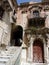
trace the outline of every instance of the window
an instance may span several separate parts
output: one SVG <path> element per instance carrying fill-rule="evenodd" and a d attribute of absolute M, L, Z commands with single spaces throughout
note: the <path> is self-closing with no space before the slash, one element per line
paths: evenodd
<path fill-rule="evenodd" d="M 36 10 L 34 11 L 33 12 L 34 17 L 39 17 L 39 11 Z"/>

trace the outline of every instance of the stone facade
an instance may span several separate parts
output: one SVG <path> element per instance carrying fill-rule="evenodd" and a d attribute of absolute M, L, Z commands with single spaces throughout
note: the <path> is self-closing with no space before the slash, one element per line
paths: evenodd
<path fill-rule="evenodd" d="M 12 27 L 11 27 L 13 22 L 15 21 L 11 21 L 12 18 L 11 13 L 12 11 L 12 15 L 15 8 L 14 5 L 15 1 L 11 0 L 13 1 L 9 0 L 5 1 L 7 0 L 3 1 L 5 0 L 1 0 L 0 3 L 0 46 L 1 44 L 10 45 L 11 32 Z"/>
<path fill-rule="evenodd" d="M 10 43 L 10 39 L 11 39 L 11 30 L 12 30 L 12 24 L 16 24 L 14 22 L 15 21 L 15 18 L 14 18 L 15 17 L 15 14 L 13 14 L 15 10 L 14 3 L 15 3 L 16 6 L 16 2 L 15 2 L 16 0 L 0 0 L 0 65 L 20 65 L 21 51 L 22 50 L 22 47 L 15 47 L 15 46 L 13 46 L 12 47 L 10 46 L 12 44 Z M 13 16 L 13 19 L 12 19 L 12 16 Z M 13 3 L 13 4 L 12 4 Z M 14 20 L 13 20 L 14 19 Z"/>
<path fill-rule="evenodd" d="M 11 30 L 10 32 L 11 28 L 11 25 L 10 20 L 9 13 L 8 13 L 5 11 L 2 22 L 0 19 L 0 34 L 1 32 L 0 37 L 0 41 L 1 43 L 0 44 L 4 44 L 8 45 L 10 42 L 10 34 Z"/>
<path fill-rule="evenodd" d="M 48 30 L 49 30 L 49 22 L 48 21 L 49 21 L 49 2 L 46 4 L 45 3 L 36 3 L 36 2 L 35 3 L 34 2 L 30 2 L 30 3 L 24 3 L 19 6 L 18 6 L 18 8 L 17 8 L 17 19 L 16 19 L 16 25 L 20 25 L 23 28 L 23 43 L 25 43 L 27 45 L 27 50 L 26 51 L 27 51 L 27 57 L 26 58 L 27 58 L 27 61 L 33 62 L 32 63 L 49 63 L 49 57 L 48 56 L 49 55 L 49 31 Z M 41 62 L 41 60 L 38 59 L 36 60 L 35 58 L 37 57 L 34 58 L 33 54 L 34 55 L 34 52 L 36 52 L 36 50 L 35 49 L 37 48 L 34 49 L 34 42 L 38 41 L 40 39 L 41 42 L 39 43 L 39 42 L 35 43 L 35 46 L 42 46 L 41 49 L 43 49 L 43 51 L 41 51 L 42 53 L 41 53 L 41 57 L 39 53 L 40 59 L 42 57 L 43 60 L 42 60 L 42 62 Z M 42 22 L 43 24 L 38 24 L 38 22 L 44 21 Z M 42 45 L 40 45 L 40 43 L 42 43 L 43 44 L 43 46 Z M 35 24 L 33 23 L 32 22 L 35 22 Z M 28 22 L 30 21 L 31 23 Z M 37 60 L 39 60 L 38 62 Z M 39 43 L 39 45 L 38 44 Z M 32 22 L 31 21 L 32 21 Z M 34 26 L 35 25 L 35 26 Z M 40 26 L 41 26 L 41 27 Z M 44 34 L 44 35 L 43 34 Z M 42 40 L 42 41 L 41 40 Z M 39 48 L 38 48 L 39 49 Z M 35 51 L 34 51 L 35 50 Z M 39 50 L 40 51 L 40 50 Z M 38 52 L 37 52 L 38 53 Z M 35 62 L 34 62 L 35 61 Z"/>

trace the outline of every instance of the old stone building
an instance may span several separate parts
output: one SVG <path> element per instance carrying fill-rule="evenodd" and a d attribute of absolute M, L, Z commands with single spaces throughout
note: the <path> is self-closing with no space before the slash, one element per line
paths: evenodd
<path fill-rule="evenodd" d="M 9 62 L 11 61 L 8 62 L 10 63 L 5 65 L 10 65 L 8 64 L 13 65 L 11 64 L 15 61 L 13 60 L 16 60 L 16 53 L 17 55 L 18 59 L 17 57 L 17 62 L 14 64 L 16 65 L 16 63 L 18 63 L 17 65 L 21 64 L 19 63 L 20 59 L 20 53 L 21 55 L 20 47 L 22 44 L 22 43 L 26 45 L 25 49 L 26 47 L 26 59 L 27 63 L 28 61 L 32 63 L 32 64 L 34 63 L 36 65 L 40 64 L 44 65 L 42 64 L 47 65 L 49 65 L 49 1 L 45 0 L 41 0 L 44 2 L 38 2 L 40 3 L 34 2 L 21 3 L 21 4 L 16 6 L 16 1 L 14 0 L 0 0 L 0 46 L 3 46 L 1 45 L 5 46 L 2 44 L 6 44 L 4 45 L 9 46 L 11 45 L 14 46 L 19 46 L 19 48 L 14 48 L 16 47 L 11 48 L 11 47 L 7 50 L 10 52 L 8 54 L 7 52 L 7 54 L 11 55 L 9 54 L 10 53 L 12 54 L 13 54 L 12 59 L 9 59 L 13 61 Z M 17 49 L 18 51 L 16 51 Z M 19 51 L 19 53 L 17 52 Z M 12 53 L 11 52 L 12 52 L 14 53 Z"/>
<path fill-rule="evenodd" d="M 20 60 L 21 56 L 20 58 L 21 52 L 21 47 L 16 47 L 12 46 L 11 48 L 10 44 L 11 45 L 10 41 L 12 29 L 12 24 L 15 24 L 16 18 L 15 14 L 16 16 L 15 11 L 15 9 L 17 6 L 16 0 L 0 0 L 0 65 L 20 65 Z"/>
<path fill-rule="evenodd" d="M 14 5 L 15 6 L 16 6 L 16 2 L 16 1 L 11 0 L 13 1 L 9 0 L 5 1 L 7 0 L 0 0 L 0 46 L 1 44 L 10 45 L 10 41 L 11 33 L 11 26 L 14 21 L 13 22 L 11 21 L 12 17 L 11 16 L 11 12 L 12 14 L 15 9 Z M 13 16 L 14 16 L 14 15 L 13 14 Z M 14 4 L 14 3 L 15 3 L 15 4 Z"/>
<path fill-rule="evenodd" d="M 18 34 L 18 38 L 20 38 L 22 39 L 24 44 L 26 44 L 26 52 L 27 56 L 26 57 L 27 61 L 29 61 L 33 63 L 42 63 L 40 64 L 44 63 L 46 65 L 49 63 L 49 2 L 45 1 L 47 2 L 41 2 L 39 3 L 35 2 L 31 2 L 27 3 L 29 2 L 25 3 L 21 3 L 21 4 L 17 6 L 17 11 L 16 9 L 17 17 L 15 25 L 16 23 L 15 33 L 16 31 L 16 37 Z M 23 40 L 22 38 L 21 34 L 22 35 L 23 32 Z M 17 38 L 15 39 L 12 40 L 17 40 Z M 15 43 L 17 43 L 16 41 Z"/>

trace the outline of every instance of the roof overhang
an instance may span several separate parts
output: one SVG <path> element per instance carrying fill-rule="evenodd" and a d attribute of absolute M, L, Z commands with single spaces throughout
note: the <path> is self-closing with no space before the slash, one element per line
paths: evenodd
<path fill-rule="evenodd" d="M 23 3 L 22 2 L 19 6 L 18 4 L 18 7 L 22 7 L 33 6 L 45 5 L 49 5 L 49 1 L 47 2 L 35 2 L 34 4 L 34 2 L 30 4 L 29 2 Z"/>

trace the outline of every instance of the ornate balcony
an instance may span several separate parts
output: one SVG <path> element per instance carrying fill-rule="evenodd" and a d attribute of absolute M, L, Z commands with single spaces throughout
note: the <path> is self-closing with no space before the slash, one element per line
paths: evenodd
<path fill-rule="evenodd" d="M 48 37 L 44 34 L 49 34 L 49 29 L 44 27 L 45 28 L 40 28 L 38 29 L 34 27 L 32 27 L 30 28 L 25 30 L 26 33 L 29 34 L 41 35 L 42 35 L 47 38 Z"/>

